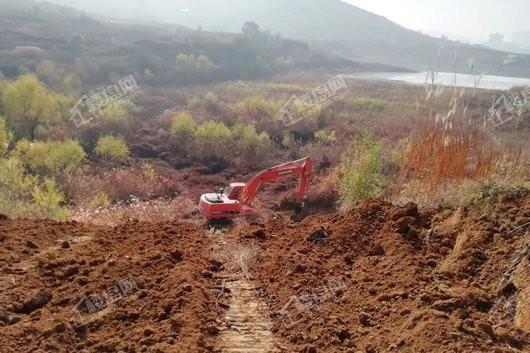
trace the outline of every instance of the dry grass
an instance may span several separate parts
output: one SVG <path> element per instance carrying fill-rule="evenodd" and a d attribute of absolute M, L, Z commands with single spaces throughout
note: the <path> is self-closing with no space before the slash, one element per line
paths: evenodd
<path fill-rule="evenodd" d="M 178 197 L 170 201 L 165 201 L 161 200 L 143 202 L 145 201 L 134 200 L 129 204 L 117 204 L 107 209 L 79 208 L 75 209 L 70 219 L 78 222 L 113 227 L 132 220 L 137 220 L 141 222 L 159 223 L 186 218 L 190 218 L 195 215 L 197 206 L 195 202 L 185 197 Z"/>
<path fill-rule="evenodd" d="M 479 130 L 462 124 L 453 124 L 441 126 L 431 123 L 420 127 L 405 143 L 401 152 L 397 184 L 392 187 L 391 200 L 400 204 L 411 202 L 427 206 L 441 206 L 458 207 L 470 204 L 484 188 L 495 187 L 509 188 L 523 185 L 528 178 L 528 162 L 521 151 L 499 146 L 492 138 Z"/>
<path fill-rule="evenodd" d="M 246 277 L 250 277 L 250 272 L 257 262 L 258 258 L 259 250 L 257 247 L 251 246 L 247 246 L 239 244 L 231 246 L 223 247 L 223 251 L 216 254 L 217 258 L 223 262 L 228 270 L 236 272 L 241 271 Z"/>
<path fill-rule="evenodd" d="M 448 182 L 459 182 L 469 179 L 479 179 L 492 174 L 501 155 L 489 142 L 487 138 L 478 130 L 465 128 L 457 129 L 445 129 L 432 124 L 420 129 L 417 134 L 413 135 L 405 146 L 400 165 L 400 175 L 402 179 L 409 178 L 416 178 L 435 187 Z M 514 155 L 516 164 L 520 156 Z"/>

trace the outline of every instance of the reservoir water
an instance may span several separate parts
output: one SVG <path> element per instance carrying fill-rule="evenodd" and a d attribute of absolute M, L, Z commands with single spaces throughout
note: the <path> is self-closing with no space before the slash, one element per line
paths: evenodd
<path fill-rule="evenodd" d="M 478 88 L 494 90 L 507 90 L 513 87 L 524 86 L 530 86 L 530 79 L 524 78 L 488 75 L 480 75 L 459 74 L 440 72 L 435 78 L 436 83 L 443 86 L 452 86 L 456 84 L 457 87 L 464 87 L 473 88 L 478 81 Z M 376 73 L 361 73 L 349 74 L 343 75 L 346 77 L 369 80 L 380 80 L 399 81 L 419 85 L 425 85 L 428 76 L 431 83 L 431 78 L 428 72 L 403 73 L 381 72 Z"/>

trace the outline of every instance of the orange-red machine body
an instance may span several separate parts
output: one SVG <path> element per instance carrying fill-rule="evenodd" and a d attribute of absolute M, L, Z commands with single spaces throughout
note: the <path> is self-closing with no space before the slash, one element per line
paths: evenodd
<path fill-rule="evenodd" d="M 200 212 L 207 218 L 212 220 L 219 219 L 229 219 L 238 217 L 251 215 L 254 211 L 252 207 L 252 203 L 260 186 L 264 183 L 290 177 L 297 177 L 299 182 L 296 194 L 296 200 L 302 206 L 311 179 L 313 162 L 310 158 L 304 158 L 299 160 L 282 164 L 263 171 L 246 183 L 232 183 L 220 193 L 210 193 L 204 194 L 200 197 L 199 206 Z"/>

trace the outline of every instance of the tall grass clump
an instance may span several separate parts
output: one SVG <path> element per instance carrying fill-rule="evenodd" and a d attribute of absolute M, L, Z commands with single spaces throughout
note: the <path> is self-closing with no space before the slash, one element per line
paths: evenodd
<path fill-rule="evenodd" d="M 398 196 L 394 201 L 398 203 L 414 202 L 424 205 L 442 205 L 452 207 L 458 207 L 470 204 L 480 193 L 484 189 L 495 188 L 516 187 L 523 184 L 528 175 L 528 167 L 525 163 L 525 157 L 521 152 L 498 146 L 492 138 L 478 129 L 463 125 L 447 127 L 438 126 L 432 124 L 423 126 L 405 142 L 400 152 L 399 165 Z"/>
<path fill-rule="evenodd" d="M 466 128 L 460 129 L 446 129 L 436 126 L 424 127 L 416 134 L 410 137 L 404 148 L 400 164 L 400 173 L 403 178 L 408 177 L 415 178 L 430 184 L 435 187 L 446 182 L 458 182 L 467 179 L 478 179 L 488 175 L 493 172 L 498 154 L 491 145 L 486 144 L 486 138 L 479 130 Z"/>
<path fill-rule="evenodd" d="M 340 198 L 344 206 L 351 207 L 363 199 L 377 196 L 382 193 L 385 182 L 385 178 L 382 172 L 382 144 L 376 140 L 374 136 L 366 132 L 362 136 L 352 142 L 343 156 L 341 164 L 339 168 L 339 192 Z"/>

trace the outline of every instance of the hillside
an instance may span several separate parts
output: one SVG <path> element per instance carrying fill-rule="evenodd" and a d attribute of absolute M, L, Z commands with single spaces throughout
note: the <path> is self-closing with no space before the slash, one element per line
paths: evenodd
<path fill-rule="evenodd" d="M 453 71 L 455 53 L 458 61 L 456 69 L 461 72 L 469 72 L 466 59 L 474 57 L 476 62 L 475 72 L 484 72 L 495 73 L 507 54 L 480 46 L 472 46 L 456 42 L 434 38 L 404 28 L 383 17 L 373 14 L 339 0 L 327 0 L 265 1 L 253 1 L 244 13 L 231 13 L 225 23 L 238 22 L 252 18 L 263 27 L 291 38 L 307 40 L 313 43 L 320 42 L 322 48 L 334 49 L 339 48 L 342 53 L 360 61 L 390 64 L 417 70 L 425 70 L 436 65 L 439 48 L 443 48 L 441 52 L 441 71 Z M 526 56 L 518 62 L 503 68 L 503 74 L 508 75 L 530 77 L 530 57 Z M 195 3 L 207 2 L 210 7 L 211 0 L 202 0 Z"/>
<path fill-rule="evenodd" d="M 252 79 L 264 77 L 297 69 L 349 71 L 369 70 L 374 71 L 389 71 L 397 68 L 380 65 L 369 64 L 363 65 L 336 54 L 314 49 L 304 42 L 285 38 L 259 30 L 246 34 L 212 32 L 190 29 L 176 24 L 142 23 L 126 20 L 116 20 L 102 19 L 85 12 L 64 6 L 30 0 L 26 0 L 15 3 L 9 0 L 0 0 L 0 74 L 7 78 L 14 78 L 25 71 L 36 72 L 41 64 L 52 62 L 58 69 L 73 72 L 85 85 L 93 86 L 113 78 L 133 73 L 145 83 L 153 86 L 174 85 L 215 82 L 236 79 Z M 179 65 L 175 60 L 178 55 L 182 55 Z M 241 26 L 236 32 L 241 33 Z"/>
<path fill-rule="evenodd" d="M 115 13 L 112 17 L 154 19 L 180 24 L 193 28 L 201 27 L 205 29 L 220 31 L 238 32 L 244 22 L 254 21 L 264 28 L 287 37 L 307 41 L 329 51 L 337 51 L 355 60 L 393 65 L 416 70 L 426 70 L 437 65 L 439 49 L 441 48 L 440 67 L 442 71 L 455 71 L 469 73 L 469 67 L 465 60 L 475 58 L 474 73 L 496 74 L 500 65 L 509 54 L 477 45 L 469 45 L 457 42 L 430 37 L 402 27 L 385 18 L 368 12 L 339 0 L 295 0 L 291 1 L 271 0 L 230 0 L 221 2 L 213 0 L 181 0 L 161 5 L 146 6 L 143 1 L 125 2 L 118 0 L 115 6 L 122 4 L 122 10 Z M 502 69 L 502 75 L 530 77 L 530 56 L 524 56 Z M 75 0 L 76 6 L 107 16 L 110 14 L 100 11 L 104 7 L 85 0 Z M 143 7 L 147 9 L 142 15 L 138 15 L 138 10 Z M 455 68 L 455 54 L 457 61 Z"/>

